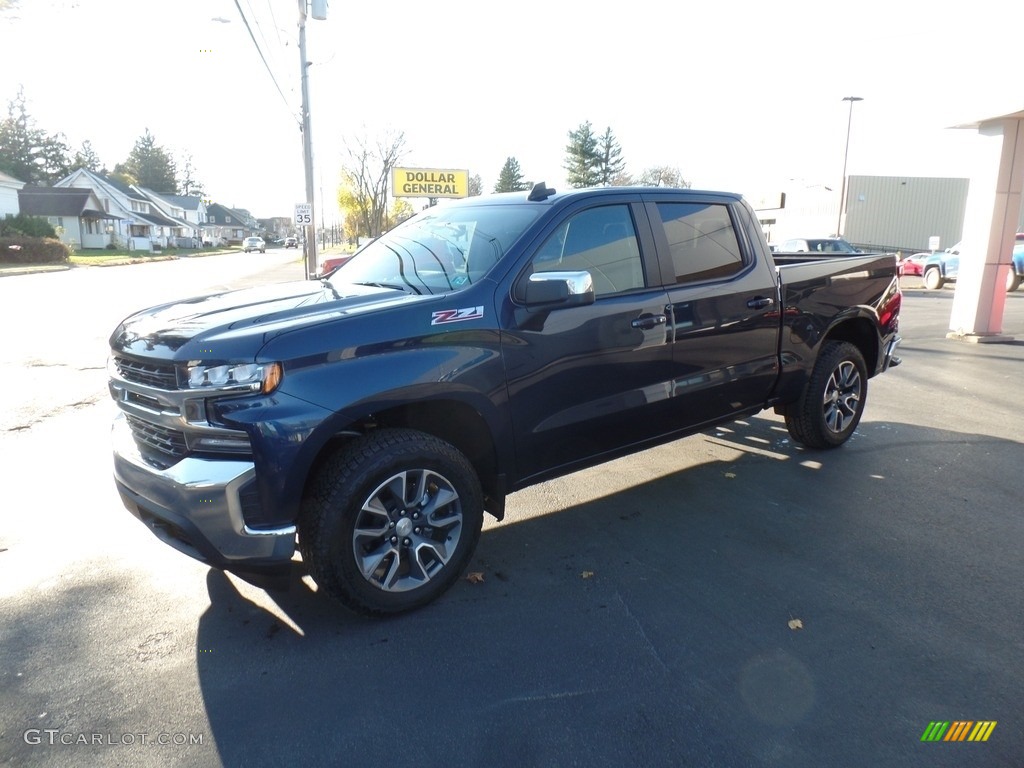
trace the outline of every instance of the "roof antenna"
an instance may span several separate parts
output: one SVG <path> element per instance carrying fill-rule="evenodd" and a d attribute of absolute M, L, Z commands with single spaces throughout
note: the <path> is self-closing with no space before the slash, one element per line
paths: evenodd
<path fill-rule="evenodd" d="M 552 195 L 556 193 L 555 189 L 546 187 L 546 183 L 542 181 L 535 184 L 527 198 L 530 201 L 541 201 L 545 200 Z"/>

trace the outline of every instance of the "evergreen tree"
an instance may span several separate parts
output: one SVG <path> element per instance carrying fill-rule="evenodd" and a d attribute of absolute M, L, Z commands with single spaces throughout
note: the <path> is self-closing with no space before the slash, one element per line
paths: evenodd
<path fill-rule="evenodd" d="M 474 174 L 468 177 L 468 196 L 479 196 L 483 194 L 482 180 L 479 174 Z"/>
<path fill-rule="evenodd" d="M 76 170 L 82 168 L 98 172 L 102 169 L 102 164 L 90 141 L 85 139 L 79 151 L 75 153 L 74 159 L 71 165 L 71 170 Z"/>
<path fill-rule="evenodd" d="M 598 151 L 598 138 L 594 135 L 590 121 L 583 123 L 575 130 L 568 133 L 569 143 L 566 147 L 566 159 L 563 167 L 567 172 L 566 182 L 571 188 L 579 188 L 596 186 L 602 183 L 600 168 L 601 157 Z"/>
<path fill-rule="evenodd" d="M 0 124 L 0 170 L 28 184 L 49 185 L 67 175 L 71 165 L 69 148 L 62 133 L 51 135 L 36 126 L 35 122 L 27 112 L 27 103 L 23 89 L 19 87 L 18 94 L 8 103 L 8 116 Z"/>
<path fill-rule="evenodd" d="M 615 138 L 609 126 L 598 141 L 597 151 L 599 158 L 599 165 L 598 169 L 601 179 L 600 183 L 604 186 L 611 186 L 622 185 L 621 181 L 627 177 L 625 173 L 625 161 L 622 157 L 622 149 L 618 142 Z"/>
<path fill-rule="evenodd" d="M 498 181 L 493 191 L 497 193 L 522 191 L 528 188 L 528 184 L 524 180 L 518 161 L 515 157 L 509 156 L 506 161 L 500 173 Z"/>
<path fill-rule="evenodd" d="M 175 163 L 164 149 L 157 144 L 155 138 L 147 128 L 144 133 L 136 142 L 126 161 L 115 166 L 113 173 L 121 178 L 134 178 L 137 184 L 160 194 L 176 194 L 178 189 Z"/>

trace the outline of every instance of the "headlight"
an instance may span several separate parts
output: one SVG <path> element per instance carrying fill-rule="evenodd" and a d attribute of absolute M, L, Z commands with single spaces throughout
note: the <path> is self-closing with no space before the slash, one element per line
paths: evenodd
<path fill-rule="evenodd" d="M 266 394 L 272 392 L 279 385 L 282 375 L 281 365 L 277 363 L 258 364 L 254 363 L 209 366 L 198 364 L 189 365 L 187 372 L 189 389 L 231 389 L 245 387 L 252 391 L 260 391 Z"/>

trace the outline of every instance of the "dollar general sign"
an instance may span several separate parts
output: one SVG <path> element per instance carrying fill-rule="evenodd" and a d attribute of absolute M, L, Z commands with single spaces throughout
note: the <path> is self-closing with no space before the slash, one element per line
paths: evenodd
<path fill-rule="evenodd" d="M 468 170 L 409 168 L 394 168 L 392 172 L 392 187 L 394 197 L 464 198 L 468 196 Z"/>

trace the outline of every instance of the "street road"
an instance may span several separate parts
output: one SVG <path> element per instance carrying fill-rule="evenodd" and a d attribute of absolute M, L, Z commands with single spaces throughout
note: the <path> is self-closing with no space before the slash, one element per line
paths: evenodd
<path fill-rule="evenodd" d="M 953 291 L 907 291 L 903 312 L 904 365 L 872 381 L 866 416 L 850 443 L 834 452 L 805 452 L 790 442 L 779 417 L 766 413 L 510 496 L 507 520 L 488 523 L 470 570 L 483 574 L 482 583 L 461 582 L 432 606 L 383 622 L 354 617 L 320 598 L 298 570 L 288 593 L 268 593 L 196 563 L 162 544 L 121 507 L 111 478 L 105 338 L 124 314 L 148 304 L 231 285 L 303 276 L 295 255 L 267 253 L 0 279 L 4 419 L 0 432 L 0 764 L 36 766 L 215 766 L 219 765 L 522 766 L 1019 766 L 1024 750 L 1024 592 L 1020 391 L 1024 343 L 974 346 L 944 339 Z M 997 721 L 986 743 L 924 743 L 920 739 L 931 721 Z M 1007 299 L 1006 330 L 1024 339 L 1024 290 Z"/>
<path fill-rule="evenodd" d="M 272 249 L 266 253 L 234 254 L 192 258 L 116 267 L 82 267 L 65 271 L 15 276 L 0 280 L 0 326 L 4 331 L 0 370 L 4 387 L 4 407 L 0 412 L 0 432 L 22 429 L 81 405 L 95 403 L 107 397 L 105 367 L 108 352 L 107 340 L 119 321 L 132 312 L 165 301 L 266 281 L 266 271 L 273 268 L 276 279 L 304 279 L 304 266 L 293 250 Z"/>

